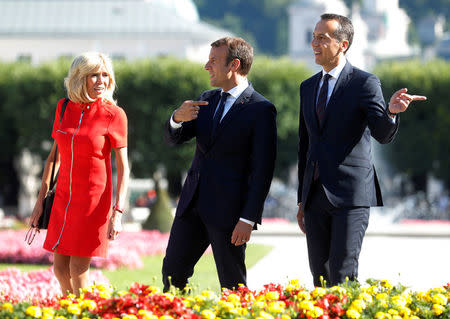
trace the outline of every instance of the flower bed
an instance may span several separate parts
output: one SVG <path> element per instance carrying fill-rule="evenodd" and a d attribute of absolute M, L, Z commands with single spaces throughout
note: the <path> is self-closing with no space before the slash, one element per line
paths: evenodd
<path fill-rule="evenodd" d="M 413 292 L 400 285 L 392 286 L 388 281 L 369 281 L 369 285 L 361 286 L 355 282 L 329 288 L 316 288 L 310 292 L 301 287 L 297 280 L 293 280 L 285 287 L 273 284 L 266 285 L 264 290 L 252 291 L 244 286 L 235 291 L 224 290 L 221 296 L 216 296 L 212 291 L 206 291 L 196 294 L 188 291 L 185 295 L 175 292 L 162 294 L 158 288 L 135 283 L 126 291 L 114 291 L 106 285 L 97 285 L 84 290 L 80 299 L 73 296 L 64 296 L 57 299 L 43 300 L 36 302 L 0 302 L 0 318 L 101 318 L 152 319 L 191 318 L 195 319 L 234 318 L 280 319 L 299 318 L 342 319 L 346 318 L 353 319 L 450 319 L 450 284 L 444 287 L 431 289 L 426 292 Z"/>
<path fill-rule="evenodd" d="M 16 268 L 11 268 L 1 271 L 0 272 L 0 300 L 18 301 L 33 300 L 50 300 L 56 298 L 61 292 L 59 284 L 50 266 L 47 270 L 42 270 L 26 272 L 22 272 Z M 90 277 L 92 282 L 99 283 L 109 284 L 109 280 L 98 270 L 90 270 Z"/>
<path fill-rule="evenodd" d="M 160 254 L 164 253 L 168 240 L 168 234 L 164 234 L 157 231 L 141 231 L 139 232 L 122 232 L 117 240 L 111 241 L 108 256 L 107 258 L 93 258 L 92 265 L 98 268 L 105 268 L 111 270 L 121 267 L 134 268 L 143 268 L 142 256 L 147 256 Z M 0 241 L 2 244 L 0 247 L 0 263 L 16 263 L 39 264 L 52 264 L 53 260 L 53 254 L 47 251 L 42 248 L 45 237 L 45 231 L 41 231 L 35 238 L 33 243 L 29 245 L 24 241 L 26 230 L 7 230 L 5 231 L 0 231 Z"/>

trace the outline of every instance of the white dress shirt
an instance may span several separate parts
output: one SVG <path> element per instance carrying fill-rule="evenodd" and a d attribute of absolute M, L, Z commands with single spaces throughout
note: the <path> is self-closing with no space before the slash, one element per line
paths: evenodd
<path fill-rule="evenodd" d="M 226 92 L 230 94 L 227 99 L 224 106 L 224 109 L 221 120 L 223 119 L 234 103 L 249 85 L 248 81 L 245 77 L 239 84 L 228 91 Z M 177 123 L 173 120 L 173 113 L 170 119 L 170 125 L 173 129 L 177 129 L 181 127 L 183 122 Z M 254 226 L 255 222 L 242 218 L 240 218 L 240 220 L 252 226 Z M 213 107 L 215 107 L 217 112 L 217 105 Z M 221 90 L 222 94 L 223 90 Z"/>

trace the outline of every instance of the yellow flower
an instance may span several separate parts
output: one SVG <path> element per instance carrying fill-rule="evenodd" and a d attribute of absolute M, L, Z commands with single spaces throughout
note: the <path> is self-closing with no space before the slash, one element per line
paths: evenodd
<path fill-rule="evenodd" d="M 377 312 L 375 315 L 375 319 L 384 319 L 384 318 L 386 314 L 383 312 Z"/>
<path fill-rule="evenodd" d="M 285 314 L 281 316 L 281 319 L 291 319 L 291 317 L 287 315 L 285 315 Z"/>
<path fill-rule="evenodd" d="M 308 317 L 317 318 L 323 315 L 323 309 L 319 307 L 314 306 L 313 310 L 307 311 L 307 315 Z"/>
<path fill-rule="evenodd" d="M 438 293 L 439 294 L 435 294 L 432 298 L 432 302 L 435 304 L 441 305 L 444 306 L 447 304 L 447 297 L 445 295 Z"/>
<path fill-rule="evenodd" d="M 238 314 L 245 316 L 247 315 L 249 311 L 245 308 L 239 308 L 238 310 Z M 236 317 L 235 319 L 237 319 Z"/>
<path fill-rule="evenodd" d="M 391 308 L 391 309 L 388 310 L 388 314 L 393 315 L 391 316 L 397 315 L 400 313 L 396 310 Z"/>
<path fill-rule="evenodd" d="M 314 308 L 314 303 L 310 301 L 301 301 L 299 305 L 300 309 L 305 310 L 303 311 L 313 310 Z"/>
<path fill-rule="evenodd" d="M 315 298 L 321 297 L 326 294 L 326 289 L 325 289 L 321 287 L 317 287 L 312 291 L 311 295 Z"/>
<path fill-rule="evenodd" d="M 254 302 L 255 300 L 255 298 L 253 294 L 247 294 L 246 296 L 245 294 L 244 300 L 248 302 Z"/>
<path fill-rule="evenodd" d="M 194 311 L 199 312 L 200 310 L 200 306 L 197 304 L 195 304 L 192 308 Z"/>
<path fill-rule="evenodd" d="M 93 291 L 93 286 L 88 286 L 90 287 L 82 288 L 81 291 L 83 293 L 92 293 Z"/>
<path fill-rule="evenodd" d="M 94 286 L 96 287 L 95 288 L 99 291 L 109 291 L 109 286 L 105 284 L 98 284 Z"/>
<path fill-rule="evenodd" d="M 174 297 L 174 295 L 170 293 L 163 293 L 165 294 L 161 294 L 171 301 L 173 301 Z"/>
<path fill-rule="evenodd" d="M 146 311 L 145 313 L 141 313 L 141 311 L 145 311 L 146 310 L 141 310 L 137 313 L 141 316 L 142 319 L 158 319 L 158 317 L 150 312 Z"/>
<path fill-rule="evenodd" d="M 224 301 L 220 301 L 218 304 L 223 308 L 223 310 L 228 312 L 235 307 L 234 306 L 232 303 Z"/>
<path fill-rule="evenodd" d="M 380 285 L 385 288 L 389 289 L 392 288 L 392 284 L 387 280 L 382 280 L 381 282 L 380 280 Z"/>
<path fill-rule="evenodd" d="M 154 293 L 159 294 L 161 291 L 162 290 L 158 287 L 153 286 L 149 286 L 146 290 L 147 293 L 150 294 Z"/>
<path fill-rule="evenodd" d="M 346 289 L 343 287 L 338 286 L 334 286 L 330 288 L 331 293 L 332 292 L 336 292 L 341 296 L 347 293 Z"/>
<path fill-rule="evenodd" d="M 351 308 L 347 310 L 346 315 L 349 318 L 353 319 L 357 319 L 361 316 L 359 312 L 356 310 L 352 308 Z"/>
<path fill-rule="evenodd" d="M 300 291 L 297 295 L 298 299 L 301 300 L 310 300 L 311 298 L 311 296 L 309 292 L 307 291 Z"/>
<path fill-rule="evenodd" d="M 47 307 L 43 307 L 42 309 L 42 313 L 44 314 L 48 314 L 53 316 L 55 314 L 55 310 L 53 308 Z"/>
<path fill-rule="evenodd" d="M 215 299 L 216 297 L 215 293 L 209 290 L 204 290 L 206 291 L 203 291 L 201 295 L 206 298 L 209 299 Z"/>
<path fill-rule="evenodd" d="M 103 290 L 99 292 L 99 294 L 100 298 L 107 299 L 111 298 L 111 294 L 110 292 L 106 290 Z"/>
<path fill-rule="evenodd" d="M 213 311 L 209 310 L 203 310 L 201 313 L 202 318 L 207 319 L 214 319 L 216 317 Z"/>
<path fill-rule="evenodd" d="M 271 301 L 275 301 L 279 299 L 279 293 L 275 291 L 269 291 L 265 296 L 266 300 Z"/>
<path fill-rule="evenodd" d="M 405 318 L 409 317 L 410 316 L 412 311 L 410 311 L 412 310 L 406 307 L 401 307 L 399 310 L 400 315 L 404 317 Z"/>
<path fill-rule="evenodd" d="M 72 304 L 67 307 L 67 311 L 72 314 L 79 315 L 81 314 L 81 309 L 79 305 L 80 304 Z"/>
<path fill-rule="evenodd" d="M 285 306 L 284 302 L 272 302 L 268 304 L 267 310 L 272 313 L 279 313 L 284 312 L 285 308 Z"/>
<path fill-rule="evenodd" d="M 405 307 L 407 304 L 407 300 L 402 296 L 393 296 L 392 299 L 393 304 L 400 308 Z"/>
<path fill-rule="evenodd" d="M 378 300 L 384 300 L 388 298 L 388 295 L 385 293 L 380 293 L 376 294 L 375 298 Z"/>
<path fill-rule="evenodd" d="M 231 294 L 227 297 L 227 301 L 230 302 L 235 305 L 239 305 L 241 304 L 240 299 L 240 297 L 235 294 Z"/>
<path fill-rule="evenodd" d="M 83 300 L 84 301 L 80 302 L 80 305 L 82 309 L 86 309 L 86 308 L 90 310 L 90 311 L 95 310 L 97 306 L 95 302 L 96 301 L 90 300 Z"/>
<path fill-rule="evenodd" d="M 63 316 L 56 316 L 55 319 L 67 319 Z"/>
<path fill-rule="evenodd" d="M 434 314 L 437 316 L 441 315 L 444 312 L 445 308 L 445 307 L 441 305 L 437 304 L 433 304 L 432 309 Z"/>
<path fill-rule="evenodd" d="M 63 307 L 67 307 L 72 304 L 72 301 L 70 300 L 65 299 L 61 299 L 60 301 L 60 305 Z"/>
<path fill-rule="evenodd" d="M 123 315 L 122 318 L 123 319 L 138 319 L 135 315 L 129 314 L 125 314 L 127 315 Z"/>
<path fill-rule="evenodd" d="M 8 302 L 6 302 L 2 304 L 2 310 L 4 310 L 8 312 L 13 312 L 13 308 L 14 308 L 12 304 Z"/>
<path fill-rule="evenodd" d="M 158 318 L 162 319 L 174 319 L 172 316 L 168 315 L 164 315 Z"/>
<path fill-rule="evenodd" d="M 359 295 L 359 298 L 363 300 L 365 302 L 370 304 L 374 301 L 373 300 L 372 296 L 367 293 L 364 292 Z"/>
<path fill-rule="evenodd" d="M 410 319 L 421 319 L 419 317 L 415 316 L 411 316 Z"/>
<path fill-rule="evenodd" d="M 378 287 L 376 286 L 369 286 L 371 287 L 367 288 L 367 292 L 372 295 L 376 295 L 379 291 Z"/>
<path fill-rule="evenodd" d="M 124 290 L 121 290 L 116 293 L 120 296 L 120 297 L 125 296 L 129 294 L 129 292 Z"/>
<path fill-rule="evenodd" d="M 204 303 L 204 302 L 206 299 L 207 298 L 201 295 L 197 296 L 195 296 L 195 303 L 200 304 Z"/>
<path fill-rule="evenodd" d="M 253 307 L 257 309 L 264 309 L 266 305 L 264 302 L 261 301 L 257 301 L 253 303 Z"/>
<path fill-rule="evenodd" d="M 366 305 L 364 301 L 360 299 L 357 299 L 352 302 L 350 307 L 356 310 L 360 313 L 366 308 Z"/>
<path fill-rule="evenodd" d="M 52 314 L 44 313 L 43 312 L 41 319 L 53 319 L 53 315 Z"/>
<path fill-rule="evenodd" d="M 286 290 L 289 291 L 300 289 L 300 284 L 299 279 L 292 279 L 294 280 L 290 280 L 289 284 L 287 285 Z"/>
<path fill-rule="evenodd" d="M 40 318 L 42 315 L 41 309 L 39 307 L 33 306 L 31 306 L 26 309 L 26 314 L 32 317 L 36 318 Z"/>
<path fill-rule="evenodd" d="M 261 311 L 259 315 L 259 318 L 266 319 L 273 319 L 275 318 L 271 315 L 263 311 Z"/>

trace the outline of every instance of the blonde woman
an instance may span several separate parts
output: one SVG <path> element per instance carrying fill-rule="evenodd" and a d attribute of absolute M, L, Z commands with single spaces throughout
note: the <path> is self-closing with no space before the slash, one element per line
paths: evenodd
<path fill-rule="evenodd" d="M 42 211 L 42 202 L 49 188 L 51 165 L 60 169 L 51 216 L 43 249 L 54 252 L 54 273 L 61 286 L 62 292 L 79 294 L 79 290 L 89 285 L 89 267 L 93 256 L 107 257 L 108 240 L 114 240 L 122 229 L 121 221 L 129 177 L 129 169 L 127 157 L 127 117 L 122 108 L 118 107 L 113 99 L 113 93 L 115 89 L 115 79 L 111 61 L 102 53 L 91 52 L 82 54 L 74 59 L 64 83 L 70 100 L 67 105 L 61 121 L 60 116 L 64 99 L 60 100 L 57 106 L 52 135 L 55 141 L 46 162 L 40 192 L 30 220 L 31 226 L 36 226 Z M 114 149 L 117 163 L 117 195 L 113 204 L 112 195 L 111 150 Z M 52 164 L 57 144 L 57 162 Z"/>

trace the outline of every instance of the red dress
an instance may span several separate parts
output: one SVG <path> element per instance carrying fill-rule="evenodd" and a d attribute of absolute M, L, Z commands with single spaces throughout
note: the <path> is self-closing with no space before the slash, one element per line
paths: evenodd
<path fill-rule="evenodd" d="M 124 111 L 119 107 L 100 99 L 90 104 L 81 104 L 70 101 L 67 105 L 63 118 L 60 124 L 60 113 L 64 98 L 58 102 L 53 128 L 52 136 L 56 141 L 60 155 L 60 166 L 53 206 L 46 237 L 43 248 L 49 251 L 72 256 L 95 256 L 106 257 L 108 244 L 107 232 L 112 203 L 111 149 L 127 147 L 127 119 Z"/>

